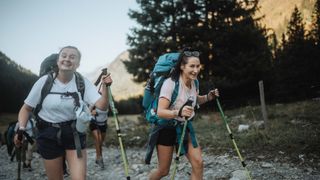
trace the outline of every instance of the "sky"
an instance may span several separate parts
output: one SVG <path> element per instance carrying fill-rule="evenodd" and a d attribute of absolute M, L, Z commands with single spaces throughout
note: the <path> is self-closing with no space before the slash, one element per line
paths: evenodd
<path fill-rule="evenodd" d="M 39 73 L 41 62 L 48 56 L 53 53 L 58 53 L 61 48 L 68 45 L 76 46 L 81 51 L 82 57 L 78 71 L 81 73 L 90 73 L 96 69 L 111 62 L 121 53 L 128 49 L 127 40 L 127 34 L 130 34 L 130 28 L 135 27 L 136 22 L 128 17 L 129 9 L 139 9 L 135 1 L 136 0 L 35 0 L 0 0 L 0 51 L 18 64 L 30 70 L 35 74 Z"/>

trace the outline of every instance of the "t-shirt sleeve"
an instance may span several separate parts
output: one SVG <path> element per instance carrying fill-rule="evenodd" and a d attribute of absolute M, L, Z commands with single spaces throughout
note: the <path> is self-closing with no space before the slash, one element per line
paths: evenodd
<path fill-rule="evenodd" d="M 47 74 L 46 76 L 42 76 L 39 80 L 36 81 L 28 95 L 24 102 L 26 104 L 34 108 L 36 107 L 36 106 L 40 101 L 42 87 L 43 87 L 46 80 L 47 78 Z"/>
<path fill-rule="evenodd" d="M 169 100 L 171 103 L 171 99 L 175 84 L 175 82 L 170 78 L 169 78 L 165 80 L 161 88 L 159 98 L 165 98 Z"/>
<path fill-rule="evenodd" d="M 95 104 L 97 101 L 101 96 L 98 92 L 97 87 L 86 78 L 84 76 L 85 86 L 84 101 L 91 105 Z"/>

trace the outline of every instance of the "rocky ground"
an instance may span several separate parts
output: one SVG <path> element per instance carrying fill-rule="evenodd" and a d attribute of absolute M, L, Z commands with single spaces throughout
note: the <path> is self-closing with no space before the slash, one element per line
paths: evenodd
<path fill-rule="evenodd" d="M 320 179 L 320 170 L 312 167 L 296 167 L 298 166 L 290 163 L 282 163 L 271 160 L 266 160 L 263 156 L 259 156 L 255 161 L 246 161 L 248 170 L 251 172 L 252 179 L 270 179 L 275 180 L 290 179 L 295 179 L 316 180 Z M 217 156 L 209 155 L 205 149 L 203 155 L 205 164 L 204 173 L 204 179 L 209 180 L 219 179 L 220 180 L 239 180 L 246 179 L 245 171 L 242 167 L 238 158 L 225 154 Z M 124 171 L 121 159 L 121 155 L 119 149 L 116 147 L 104 148 L 104 155 L 105 169 L 100 169 L 95 163 L 95 149 L 88 149 L 88 165 L 87 180 L 111 180 L 125 179 Z M 145 165 L 143 160 L 145 149 L 130 148 L 126 150 L 129 162 L 129 174 L 132 180 L 146 180 L 149 171 L 156 166 L 156 159 L 154 156 L 150 165 Z M 0 148 L 0 179 L 11 180 L 17 179 L 17 162 L 11 162 L 7 154 L 5 145 Z M 46 178 L 43 166 L 41 159 L 37 153 L 33 153 L 34 159 L 32 163 L 33 171 L 22 170 L 21 174 L 22 180 L 42 180 Z M 176 179 L 182 180 L 189 179 L 191 169 L 185 158 L 182 157 L 177 171 Z M 167 177 L 163 179 L 171 179 Z M 71 179 L 68 177 L 64 179 Z"/>

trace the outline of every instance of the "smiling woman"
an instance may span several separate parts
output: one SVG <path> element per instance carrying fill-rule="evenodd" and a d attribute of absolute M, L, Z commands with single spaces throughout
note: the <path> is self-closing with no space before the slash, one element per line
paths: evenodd
<path fill-rule="evenodd" d="M 217 89 L 211 91 L 206 95 L 199 95 L 198 82 L 197 78 L 201 68 L 200 61 L 200 52 L 191 48 L 186 48 L 181 51 L 176 65 L 171 76 L 164 81 L 160 91 L 157 112 L 159 119 L 168 120 L 163 124 L 156 122 L 152 129 L 148 145 L 148 149 L 154 149 L 154 146 L 157 146 L 158 164 L 160 165 L 149 174 L 150 180 L 159 179 L 167 175 L 169 172 L 173 154 L 174 146 L 178 146 L 176 161 L 178 161 L 180 155 L 185 154 L 191 165 L 192 166 L 191 179 L 203 179 L 203 162 L 201 149 L 196 138 L 192 123 L 193 118 L 195 114 L 194 110 L 197 104 L 202 104 L 214 99 L 219 94 Z M 174 179 L 176 167 L 177 163 L 176 162 L 171 179 Z M 173 100 L 173 94 L 178 91 L 175 100 Z M 151 157 L 148 153 L 146 157 Z"/>
<path fill-rule="evenodd" d="M 91 112 L 84 112 L 89 111 L 87 105 L 95 106 L 97 109 L 106 110 L 108 106 L 108 95 L 107 86 L 111 85 L 112 81 L 111 77 L 107 75 L 103 75 L 100 81 L 103 85 L 100 90 L 101 96 L 98 92 L 92 82 L 78 74 L 76 72 L 80 64 L 81 53 L 75 46 L 65 46 L 59 51 L 57 63 L 58 68 L 55 72 L 42 76 L 34 85 L 20 110 L 18 117 L 19 125 L 19 129 L 17 134 L 14 139 L 16 146 L 20 147 L 22 140 L 22 134 L 25 129 L 28 116 L 35 107 L 37 109 L 35 114 L 37 121 L 38 135 L 36 139 L 39 154 L 43 157 L 46 174 L 49 179 L 63 179 L 63 158 L 65 155 L 71 174 L 71 179 L 77 179 L 82 180 L 86 178 L 87 163 L 86 154 L 86 134 L 78 126 L 81 122 L 86 120 L 90 121 L 91 116 L 85 116 Z M 80 94 L 77 82 L 78 78 L 82 78 L 82 84 L 84 87 L 84 93 Z M 43 89 L 48 89 L 47 93 L 45 97 L 41 97 L 44 93 Z M 50 83 L 50 86 L 44 86 Z"/>
<path fill-rule="evenodd" d="M 78 67 L 80 66 L 80 62 L 81 54 L 79 50 L 75 47 L 71 46 L 67 46 L 63 48 L 62 48 L 60 52 L 59 51 L 59 56 L 57 64 L 58 64 L 59 71 L 70 71 L 71 73 L 75 72 Z"/>

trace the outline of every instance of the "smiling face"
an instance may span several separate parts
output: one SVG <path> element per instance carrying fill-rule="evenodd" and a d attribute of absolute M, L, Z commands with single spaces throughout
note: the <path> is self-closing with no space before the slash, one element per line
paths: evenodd
<path fill-rule="evenodd" d="M 188 80 L 193 80 L 197 79 L 197 77 L 200 71 L 201 66 L 200 63 L 200 59 L 197 57 L 193 57 L 194 56 L 190 57 L 184 57 L 185 59 L 183 60 L 187 63 L 181 65 L 180 68 L 182 72 L 182 76 L 183 76 Z"/>
<path fill-rule="evenodd" d="M 65 48 L 64 48 L 60 51 L 58 60 L 57 65 L 58 63 L 59 70 L 64 71 L 76 71 L 80 64 L 80 54 L 77 49 L 68 47 L 67 47 Z"/>

